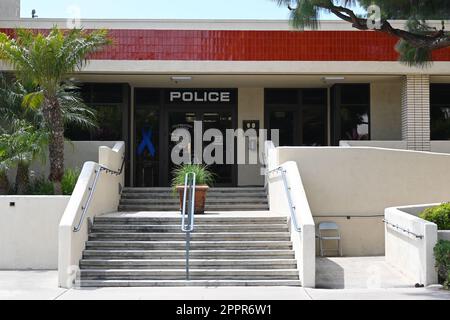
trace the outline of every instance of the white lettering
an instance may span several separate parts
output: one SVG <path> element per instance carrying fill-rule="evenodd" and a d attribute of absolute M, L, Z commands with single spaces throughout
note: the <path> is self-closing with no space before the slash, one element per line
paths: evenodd
<path fill-rule="evenodd" d="M 172 101 L 172 102 L 176 100 L 176 99 L 180 99 L 181 97 L 181 92 L 172 91 L 171 93 L 170 91 L 170 101 Z"/>
<path fill-rule="evenodd" d="M 221 95 L 221 101 L 224 102 L 229 102 L 231 101 L 231 97 L 230 92 L 222 92 Z"/>
<path fill-rule="evenodd" d="M 206 92 L 202 93 L 198 92 L 188 92 L 170 91 L 170 102 L 182 101 L 183 102 L 231 102 L 231 92 Z"/>

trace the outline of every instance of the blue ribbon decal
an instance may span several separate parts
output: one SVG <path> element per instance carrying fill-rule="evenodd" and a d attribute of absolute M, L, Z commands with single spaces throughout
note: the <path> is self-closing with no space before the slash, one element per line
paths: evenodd
<path fill-rule="evenodd" d="M 142 141 L 139 146 L 138 149 L 138 154 L 139 156 L 143 154 L 146 149 L 148 149 L 149 153 L 150 153 L 151 157 L 155 157 L 156 153 L 156 150 L 152 141 L 153 136 L 153 132 L 152 129 L 148 129 L 148 131 L 145 130 L 147 129 L 143 129 L 142 132 Z"/>

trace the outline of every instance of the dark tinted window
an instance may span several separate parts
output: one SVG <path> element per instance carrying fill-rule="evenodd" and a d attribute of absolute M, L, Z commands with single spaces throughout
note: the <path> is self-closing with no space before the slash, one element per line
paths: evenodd
<path fill-rule="evenodd" d="M 370 140 L 370 84 L 343 84 L 341 85 L 336 85 L 332 88 L 333 120 L 333 140 L 335 145 L 339 145 L 339 142 L 343 140 Z"/>
<path fill-rule="evenodd" d="M 432 84 L 430 89 L 431 107 L 430 113 L 431 119 L 431 140 L 450 140 L 450 84 Z"/>
<path fill-rule="evenodd" d="M 92 84 L 88 83 L 80 86 L 82 96 L 85 103 L 96 111 L 98 127 L 90 129 L 81 128 L 72 124 L 66 126 L 65 136 L 72 141 L 116 141 L 123 140 L 123 125 L 124 113 L 128 105 L 124 92 L 124 85 L 120 84 Z"/>
<path fill-rule="evenodd" d="M 327 90 L 325 89 L 304 89 L 302 90 L 302 94 L 303 104 L 306 105 L 326 105 L 327 103 Z"/>
<path fill-rule="evenodd" d="M 351 85 L 343 85 L 339 88 L 341 88 L 341 104 L 357 104 L 368 105 L 370 102 L 370 86 L 365 84 L 359 85 L 361 84 L 355 84 Z"/>
<path fill-rule="evenodd" d="M 265 98 L 266 104 L 298 104 L 299 102 L 299 91 L 296 89 L 267 89 L 265 92 Z"/>
<path fill-rule="evenodd" d="M 81 86 L 82 94 L 83 97 L 86 103 L 99 103 L 101 104 L 106 103 L 123 103 L 123 84 L 85 84 Z"/>
<path fill-rule="evenodd" d="M 135 95 L 136 107 L 139 108 L 147 106 L 145 105 L 159 106 L 161 103 L 161 90 L 157 89 L 146 89 L 142 88 L 144 89 L 136 89 L 135 91 Z"/>

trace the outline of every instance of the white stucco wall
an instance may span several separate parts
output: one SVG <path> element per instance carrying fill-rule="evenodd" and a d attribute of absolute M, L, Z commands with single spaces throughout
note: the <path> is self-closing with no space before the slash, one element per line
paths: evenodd
<path fill-rule="evenodd" d="M 58 263 L 58 226 L 70 197 L 60 196 L 0 196 L 0 270 L 21 270 L 25 269 L 44 270 L 56 270 Z M 15 206 L 10 208 L 10 202 L 14 202 Z"/>
<path fill-rule="evenodd" d="M 377 81 L 371 83 L 371 140 L 401 140 L 402 133 L 401 132 L 401 87 L 402 83 L 399 81 Z"/>
<path fill-rule="evenodd" d="M 447 184 L 450 179 L 450 155 L 385 149 L 354 147 L 356 148 L 278 148 L 278 163 L 284 163 L 288 161 L 296 161 L 304 184 L 313 215 L 316 221 L 328 220 L 337 222 L 342 227 L 344 256 L 384 255 L 384 227 L 383 220 L 385 208 L 422 203 L 436 203 L 448 201 L 450 197 L 450 189 Z M 347 215 L 352 218 L 347 221 Z"/>
<path fill-rule="evenodd" d="M 270 173 L 266 176 L 266 180 L 269 197 L 270 209 L 271 213 L 279 214 L 282 213 L 288 217 L 292 242 L 298 267 L 300 279 L 303 287 L 314 288 L 316 283 L 316 267 L 315 260 L 316 252 L 315 245 L 316 239 L 315 226 L 303 183 L 296 163 L 291 161 L 286 163 L 281 164 L 282 170 L 272 171 L 278 168 L 276 156 L 277 152 L 272 142 L 270 141 L 265 143 L 266 167 Z M 295 208 L 291 212 L 290 204 Z M 286 180 L 286 185 L 283 179 L 283 175 Z"/>
<path fill-rule="evenodd" d="M 437 225 L 419 218 L 417 216 L 424 208 L 420 206 L 405 208 L 389 208 L 385 210 L 386 228 L 385 232 L 386 246 L 386 262 L 395 267 L 402 273 L 413 281 L 418 284 L 428 285 L 437 284 L 438 278 L 435 266 L 434 249 L 438 239 L 438 234 Z"/>
<path fill-rule="evenodd" d="M 259 120 L 261 129 L 264 129 L 264 88 L 239 88 L 238 109 L 238 128 L 242 128 L 244 120 Z M 238 167 L 238 186 L 245 186 L 264 185 L 264 176 L 261 175 L 261 165 L 242 165 Z M 264 148 L 264 146 L 260 144 L 259 148 Z"/>
<path fill-rule="evenodd" d="M 72 196 L 65 210 L 59 225 L 59 231 L 58 240 L 59 244 L 58 257 L 58 269 L 59 283 L 60 287 L 71 288 L 77 272 L 80 259 L 88 237 L 88 221 L 99 215 L 113 212 L 117 210 L 120 199 L 122 187 L 124 186 L 124 170 L 118 175 L 108 173 L 105 171 L 99 171 L 101 166 L 114 171 L 120 172 L 125 152 L 125 142 L 118 142 L 112 149 L 108 147 L 101 147 L 99 150 L 99 162 L 86 162 L 82 170 L 74 191 Z M 91 191 L 93 191 L 90 204 L 89 199 Z M 98 173 L 98 180 L 95 185 L 95 178 Z M 83 217 L 84 207 L 88 208 Z M 80 230 L 74 230 L 80 225 Z"/>

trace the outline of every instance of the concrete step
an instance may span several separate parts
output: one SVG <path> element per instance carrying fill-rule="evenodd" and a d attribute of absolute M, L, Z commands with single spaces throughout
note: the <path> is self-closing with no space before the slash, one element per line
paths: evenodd
<path fill-rule="evenodd" d="M 208 202 L 209 201 L 217 199 L 221 199 L 225 197 L 231 197 L 235 199 L 256 199 L 267 200 L 267 195 L 264 193 L 253 193 L 255 194 L 241 193 L 230 194 L 224 193 L 208 193 L 206 198 Z M 171 193 L 123 193 L 122 196 L 123 199 L 170 199 L 175 201 L 179 201 L 179 196 Z"/>
<path fill-rule="evenodd" d="M 206 202 L 206 206 L 216 205 L 220 204 L 225 205 L 231 205 L 239 203 L 239 205 L 244 204 L 258 204 L 256 205 L 262 204 L 267 205 L 267 199 L 240 198 L 228 197 L 224 197 L 220 198 L 215 198 L 213 199 L 207 198 Z M 136 198 L 130 199 L 126 198 L 122 198 L 119 204 L 124 206 L 129 205 L 162 205 L 169 204 L 179 206 L 180 204 L 179 199 L 152 199 L 154 198 L 144 199 Z"/>
<path fill-rule="evenodd" d="M 202 233 L 209 232 L 207 233 L 242 232 L 289 232 L 287 224 L 271 224 L 235 225 L 222 224 L 212 225 L 207 224 L 205 225 L 195 225 L 194 233 L 198 232 Z M 150 232 L 167 233 L 182 233 L 180 225 L 133 225 L 129 224 L 125 225 L 117 224 L 100 224 L 96 223 L 92 228 L 92 233 L 97 233 L 104 232 L 108 233 L 117 232 L 129 232 L 140 233 L 144 232 L 146 233 Z"/>
<path fill-rule="evenodd" d="M 193 280 L 299 280 L 299 274 L 297 270 L 293 269 L 262 270 L 256 269 L 241 270 L 237 269 L 228 270 L 224 269 L 219 270 L 213 269 L 190 269 L 190 279 Z M 80 272 L 80 279 L 83 280 L 186 280 L 186 271 L 181 269 L 170 270 L 166 269 L 137 270 L 133 269 L 112 269 L 108 270 L 88 269 L 82 269 Z"/>
<path fill-rule="evenodd" d="M 261 217 L 248 217 L 244 216 L 240 217 L 224 217 L 209 215 L 195 215 L 195 225 L 217 225 L 221 224 L 236 225 L 252 225 L 257 224 L 261 225 L 274 224 L 287 224 L 287 217 L 279 216 L 270 216 L 268 212 L 267 216 Z M 105 216 L 97 217 L 93 220 L 95 224 L 123 224 L 146 225 L 176 225 L 181 223 L 181 215 L 175 217 L 115 217 Z"/>
<path fill-rule="evenodd" d="M 216 241 L 212 242 L 200 241 L 192 241 L 190 246 L 191 250 L 213 250 L 217 249 L 228 250 L 287 250 L 292 249 L 292 242 L 288 241 Z M 129 250 L 182 250 L 186 248 L 186 241 L 87 241 L 86 245 L 86 249 L 104 249 L 119 250 L 125 248 Z"/>
<path fill-rule="evenodd" d="M 220 260 L 190 260 L 190 267 L 196 269 L 297 269 L 296 259 L 277 259 L 243 260 Z M 83 269 L 165 269 L 181 269 L 185 270 L 186 263 L 185 259 L 171 260 L 138 260 L 130 260 L 86 259 L 80 260 L 80 268 Z"/>
<path fill-rule="evenodd" d="M 130 281 L 126 280 L 84 280 L 78 285 L 82 287 L 157 287 L 223 287 L 227 286 L 234 287 L 256 287 L 260 286 L 267 287 L 277 287 L 281 286 L 286 287 L 300 287 L 302 283 L 298 280 L 195 280 L 191 281 L 181 280 L 143 280 L 139 281 L 137 280 Z"/>
<path fill-rule="evenodd" d="M 261 241 L 290 241 L 290 234 L 287 232 L 275 233 L 271 233 L 265 232 L 267 233 L 193 233 L 190 238 L 194 241 L 246 241 L 250 240 Z M 183 241 L 186 239 L 186 235 L 182 233 L 93 233 L 89 235 L 89 240 L 119 240 L 142 241 Z"/>
<path fill-rule="evenodd" d="M 144 259 L 159 260 L 185 259 L 186 251 L 184 250 L 131 250 L 127 249 L 119 250 L 109 250 L 105 249 L 97 250 L 84 250 L 83 255 L 83 259 L 101 259 L 124 260 Z M 272 259 L 296 259 L 293 250 L 190 250 L 190 258 L 194 260 L 197 259 L 209 259 L 245 260 Z"/>
<path fill-rule="evenodd" d="M 208 190 L 208 194 L 211 193 L 252 193 L 259 192 L 261 193 L 266 191 L 264 187 L 235 187 L 231 188 L 211 188 Z M 171 188 L 128 188 L 128 187 L 123 189 L 123 193 L 174 193 Z"/>
<path fill-rule="evenodd" d="M 269 210 L 268 204 L 243 204 L 235 203 L 228 205 L 206 205 L 206 211 L 264 211 Z M 124 212 L 150 211 L 180 211 L 180 205 L 158 205 L 154 205 L 119 205 L 119 211 Z"/>

